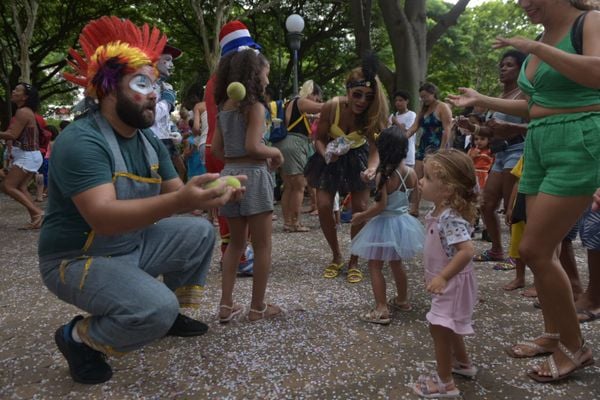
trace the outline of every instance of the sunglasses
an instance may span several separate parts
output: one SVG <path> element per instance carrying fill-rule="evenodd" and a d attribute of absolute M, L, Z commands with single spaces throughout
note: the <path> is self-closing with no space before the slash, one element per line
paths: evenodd
<path fill-rule="evenodd" d="M 369 102 L 374 100 L 374 94 L 372 93 L 365 93 L 361 91 L 356 90 L 351 92 L 351 96 L 352 98 L 358 100 L 362 100 L 364 97 L 364 100 Z"/>

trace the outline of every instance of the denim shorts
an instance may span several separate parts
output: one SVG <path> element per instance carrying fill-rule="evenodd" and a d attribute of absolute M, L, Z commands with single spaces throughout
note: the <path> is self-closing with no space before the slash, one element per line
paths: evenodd
<path fill-rule="evenodd" d="M 585 196 L 593 194 L 600 185 L 600 112 L 591 112 L 554 115 L 530 121 L 526 138 L 524 154 L 524 168 L 518 191 L 530 195 L 542 193 L 558 196 Z"/>
<path fill-rule="evenodd" d="M 12 150 L 13 165 L 18 167 L 29 173 L 36 173 L 42 165 L 43 162 L 43 158 L 39 150 L 33 151 L 25 151 L 13 145 Z"/>
<path fill-rule="evenodd" d="M 522 142 L 510 146 L 505 150 L 494 154 L 495 160 L 492 166 L 491 171 L 496 172 L 501 172 L 505 170 L 511 170 L 515 166 L 523 153 L 524 143 Z"/>

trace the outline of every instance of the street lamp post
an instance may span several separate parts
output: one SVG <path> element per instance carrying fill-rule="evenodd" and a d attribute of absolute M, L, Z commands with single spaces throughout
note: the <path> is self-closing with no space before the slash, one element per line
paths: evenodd
<path fill-rule="evenodd" d="M 288 36 L 289 46 L 292 51 L 293 61 L 293 94 L 295 97 L 298 93 L 298 51 L 301 45 L 301 40 L 303 36 L 302 31 L 304 28 L 304 20 L 300 15 L 296 14 L 291 14 L 286 20 L 285 25 L 288 32 Z"/>

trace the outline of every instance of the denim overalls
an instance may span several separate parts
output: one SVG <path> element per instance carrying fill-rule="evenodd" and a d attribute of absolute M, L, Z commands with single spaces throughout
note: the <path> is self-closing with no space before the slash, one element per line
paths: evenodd
<path fill-rule="evenodd" d="M 40 268 L 45 285 L 61 299 L 90 313 L 78 326 L 78 332 L 85 343 L 97 350 L 113 355 L 133 350 L 165 335 L 173 323 L 181 306 L 198 306 L 201 289 L 207 275 L 215 242 L 214 228 L 206 219 L 193 217 L 170 217 L 159 221 L 145 228 L 116 235 L 100 235 L 91 230 L 83 250 L 43 257 L 40 261 Z M 144 144 L 144 158 L 150 165 L 151 177 L 140 177 L 128 171 L 112 128 L 98 112 L 94 117 L 113 154 L 115 164 L 113 180 L 118 200 L 136 199 L 156 196 L 160 194 L 162 180 L 158 173 L 158 155 L 142 133 L 138 132 Z M 162 274 L 162 282 L 155 278 Z"/>

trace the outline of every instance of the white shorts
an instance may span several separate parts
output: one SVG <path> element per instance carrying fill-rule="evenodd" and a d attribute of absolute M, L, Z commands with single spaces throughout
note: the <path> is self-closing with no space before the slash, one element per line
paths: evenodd
<path fill-rule="evenodd" d="M 43 158 L 39 150 L 33 151 L 24 151 L 14 145 L 12 148 L 12 165 L 20 168 L 27 172 L 34 173 L 38 171 L 42 164 Z"/>

